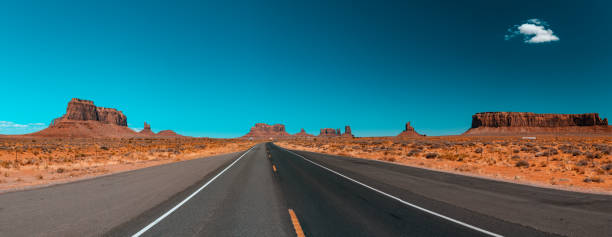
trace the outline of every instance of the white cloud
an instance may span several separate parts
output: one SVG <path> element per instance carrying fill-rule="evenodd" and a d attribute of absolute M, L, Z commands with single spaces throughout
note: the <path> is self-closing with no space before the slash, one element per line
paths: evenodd
<path fill-rule="evenodd" d="M 542 43 L 556 41 L 560 40 L 554 33 L 549 27 L 547 23 L 538 19 L 531 19 L 526 21 L 526 23 L 520 25 L 516 25 L 509 29 L 508 28 L 509 34 L 505 36 L 506 41 L 514 37 L 520 35 L 524 35 L 524 43 Z"/>
<path fill-rule="evenodd" d="M 33 132 L 44 128 L 46 124 L 42 123 L 35 123 L 21 124 L 9 121 L 0 121 L 0 132 L 4 134 L 20 134 Z"/>

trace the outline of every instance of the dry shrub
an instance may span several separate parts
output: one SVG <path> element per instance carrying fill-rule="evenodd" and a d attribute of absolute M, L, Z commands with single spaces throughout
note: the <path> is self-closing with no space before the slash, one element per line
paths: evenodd
<path fill-rule="evenodd" d="M 515 165 L 515 166 L 520 168 L 521 167 L 529 167 L 529 163 L 525 160 L 520 160 L 516 162 Z"/>

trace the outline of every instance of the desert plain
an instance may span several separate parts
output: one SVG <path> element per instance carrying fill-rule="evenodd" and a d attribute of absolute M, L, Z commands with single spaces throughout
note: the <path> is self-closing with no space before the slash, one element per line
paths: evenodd
<path fill-rule="evenodd" d="M 233 152 L 243 151 L 255 144 L 255 142 L 242 139 L 177 138 L 48 138 L 0 137 L 0 192 L 72 181 L 163 164 Z"/>

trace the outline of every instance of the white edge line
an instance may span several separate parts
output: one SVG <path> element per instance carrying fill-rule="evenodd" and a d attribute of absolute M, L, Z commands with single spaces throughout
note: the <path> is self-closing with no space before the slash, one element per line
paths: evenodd
<path fill-rule="evenodd" d="M 138 232 L 131 236 L 134 237 L 138 237 L 142 235 L 144 233 L 176 210 L 197 194 L 201 191 L 221 175 L 230 168 L 255 147 L 255 145 L 248 150 L 244 153 L 237 159 L 225 168 L 219 173 L 190 195 L 171 209 L 162 215 L 145 227 Z"/>
<path fill-rule="evenodd" d="M 499 237 L 503 237 L 503 236 L 480 228 L 446 216 L 424 208 L 408 202 L 389 194 L 367 185 L 333 170 L 323 166 L 317 163 L 312 161 L 309 159 L 290 150 L 285 149 L 281 148 L 305 160 L 322 168 L 342 177 L 376 192 L 395 200 L 400 202 L 406 205 L 430 214 L 452 222 L 474 230 L 487 234 L 491 236 Z"/>

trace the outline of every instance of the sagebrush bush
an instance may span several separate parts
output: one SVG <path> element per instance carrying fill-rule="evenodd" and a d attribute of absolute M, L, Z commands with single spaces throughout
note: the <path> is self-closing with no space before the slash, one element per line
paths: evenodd
<path fill-rule="evenodd" d="M 519 160 L 521 161 L 517 161 L 515 165 L 517 167 L 529 167 L 529 163 L 525 160 Z"/>

